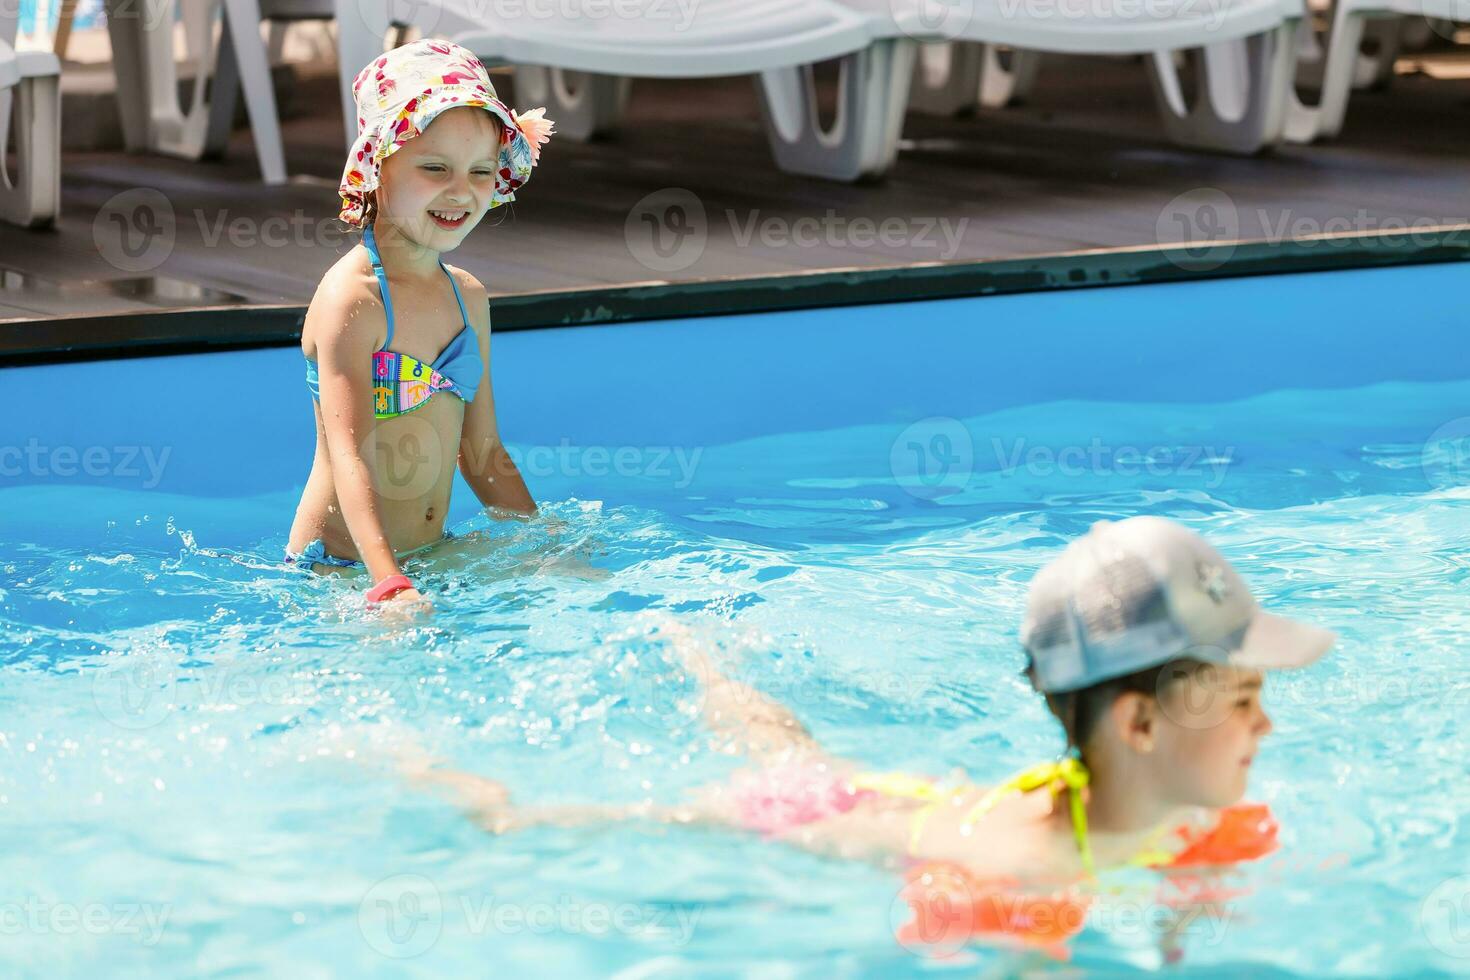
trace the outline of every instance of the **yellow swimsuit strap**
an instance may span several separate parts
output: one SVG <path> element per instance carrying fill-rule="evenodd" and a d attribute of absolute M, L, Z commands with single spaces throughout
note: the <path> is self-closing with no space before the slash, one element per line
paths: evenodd
<path fill-rule="evenodd" d="M 963 783 L 952 785 L 931 779 L 900 772 L 868 772 L 857 774 L 850 780 L 855 789 L 873 791 L 892 798 L 918 800 L 927 804 L 916 812 L 911 821 L 908 853 L 912 857 L 924 825 L 933 812 L 963 787 Z"/>
<path fill-rule="evenodd" d="M 1081 790 L 1088 785 L 1089 775 L 1083 762 L 1074 756 L 1067 756 L 1058 761 L 1041 763 L 1021 771 L 989 791 L 967 813 L 961 825 L 964 832 L 1009 794 L 1013 792 L 1025 793 L 1048 786 L 1054 794 L 1068 790 L 1072 824 L 1083 866 L 1089 875 L 1094 874 L 1094 864 Z M 910 827 L 909 855 L 914 856 L 924 827 L 934 812 L 963 789 L 965 784 L 947 785 L 902 773 L 860 773 L 851 780 L 856 789 L 867 789 L 892 797 L 924 801 L 927 805 L 914 814 Z M 1156 861 L 1156 854 L 1139 855 Z"/>

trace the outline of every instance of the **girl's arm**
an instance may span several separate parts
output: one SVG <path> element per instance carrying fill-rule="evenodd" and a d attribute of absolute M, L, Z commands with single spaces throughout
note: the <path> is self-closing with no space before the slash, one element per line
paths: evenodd
<path fill-rule="evenodd" d="M 479 341 L 483 368 L 483 379 L 473 402 L 467 406 L 460 445 L 459 464 L 464 478 L 484 506 L 534 515 L 537 507 L 518 469 L 501 442 L 497 427 L 490 373 L 490 318 L 487 294 L 481 284 L 468 274 L 460 273 L 470 285 L 464 289 L 467 310 L 471 311 L 472 321 Z"/>
<path fill-rule="evenodd" d="M 371 437 L 374 427 L 373 394 L 370 376 L 372 357 L 379 335 L 387 332 L 382 306 L 339 291 L 319 306 L 315 302 L 307 317 L 320 316 L 320 322 L 313 324 L 320 386 L 320 404 L 337 499 L 349 531 L 374 584 L 402 572 L 387 537 L 369 467 L 363 457 L 364 442 Z M 403 599 L 417 598 L 408 591 L 398 595 Z M 381 329 L 375 329 L 374 317 L 382 319 Z"/>

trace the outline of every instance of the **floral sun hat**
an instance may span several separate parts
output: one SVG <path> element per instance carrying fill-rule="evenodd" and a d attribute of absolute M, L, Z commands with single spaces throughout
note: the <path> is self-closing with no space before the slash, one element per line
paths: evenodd
<path fill-rule="evenodd" d="M 423 132 L 439 113 L 458 106 L 481 107 L 495 114 L 501 122 L 502 135 L 491 208 L 514 200 L 514 191 L 527 181 L 539 159 L 540 148 L 553 132 L 553 121 L 544 119 L 544 107 L 520 114 L 499 101 L 484 65 L 473 53 L 452 41 L 423 39 L 398 47 L 375 59 L 360 71 L 353 84 L 359 134 L 349 154 L 339 188 L 342 201 L 339 219 L 358 228 L 364 224 L 366 195 L 379 186 L 383 161 L 409 140 Z"/>

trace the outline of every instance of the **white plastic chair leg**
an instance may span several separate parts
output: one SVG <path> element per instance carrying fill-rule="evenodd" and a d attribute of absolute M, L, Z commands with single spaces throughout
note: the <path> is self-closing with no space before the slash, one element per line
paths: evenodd
<path fill-rule="evenodd" d="M 987 108 L 999 108 L 1024 100 L 1033 88 L 1043 56 L 1041 52 L 1013 48 L 1009 53 L 1010 63 L 1006 66 L 1001 50 L 995 45 L 986 45 L 981 76 L 980 103 Z"/>
<path fill-rule="evenodd" d="M 986 45 L 972 42 L 918 43 L 908 108 L 913 111 L 940 116 L 953 116 L 974 110 L 980 103 L 981 80 L 986 60 Z"/>
<path fill-rule="evenodd" d="M 783 171 L 845 181 L 882 176 L 894 162 L 915 61 L 915 42 L 907 38 L 883 40 L 840 60 L 837 107 L 830 130 L 821 127 L 813 65 L 763 71 L 756 82 L 767 133 L 776 162 Z"/>
<path fill-rule="evenodd" d="M 182 6 L 187 58 L 192 62 L 193 82 L 187 113 L 181 106 L 178 94 L 178 78 L 174 55 L 173 19 L 156 11 L 143 26 L 142 37 L 147 78 L 146 90 L 149 106 L 149 148 L 159 153 L 190 159 L 196 159 L 219 152 L 218 131 L 211 132 L 209 126 L 210 101 L 204 98 L 206 84 L 221 60 L 215 37 L 215 26 L 219 16 L 221 0 L 194 0 Z M 233 98 L 233 86 L 229 86 L 228 97 Z"/>
<path fill-rule="evenodd" d="M 1038 52 L 1015 49 L 1004 52 L 996 45 L 967 42 L 920 43 L 918 49 L 909 107 L 913 111 L 946 116 L 962 114 L 978 107 L 1001 108 L 1024 99 L 1034 86 L 1042 55 Z"/>
<path fill-rule="evenodd" d="M 1173 52 L 1156 52 L 1150 57 L 1150 77 L 1168 136 L 1178 144 L 1250 155 L 1283 139 L 1295 70 L 1298 21 L 1293 20 L 1266 32 L 1243 39 L 1218 43 L 1184 54 L 1196 64 L 1197 93 L 1192 106 L 1185 101 Z"/>
<path fill-rule="evenodd" d="M 546 116 L 555 121 L 558 135 L 581 143 L 612 131 L 622 122 L 630 94 L 632 81 L 629 77 L 570 71 L 539 66 L 517 65 L 514 69 L 514 89 L 517 101 L 527 107 L 546 106 Z"/>
<path fill-rule="evenodd" d="M 28 53 L 20 53 L 22 78 L 17 85 L 0 93 L 0 100 L 10 104 L 0 108 L 0 148 L 4 147 L 13 115 L 18 174 L 9 174 L 0 153 L 0 220 L 26 227 L 43 227 L 53 224 L 59 211 L 60 181 L 60 131 L 61 111 L 59 71 L 26 74 Z M 35 52 L 53 59 L 51 53 Z"/>
<path fill-rule="evenodd" d="M 286 39 L 291 25 L 286 22 L 272 19 L 269 23 L 267 34 L 267 59 L 269 64 L 275 64 L 284 61 L 284 51 Z"/>
<path fill-rule="evenodd" d="M 263 182 L 269 185 L 284 183 L 287 178 L 278 107 L 275 99 L 269 55 L 261 34 L 261 18 L 258 0 L 225 0 L 225 17 L 213 96 L 223 102 L 223 94 L 227 86 L 232 93 L 237 84 L 243 87 L 248 117 Z M 210 136 L 222 150 L 227 141 L 234 101 L 232 95 L 223 111 L 214 113 Z"/>
<path fill-rule="evenodd" d="M 1391 81 L 1395 62 L 1401 49 L 1407 45 L 1406 36 L 1410 28 L 1416 26 L 1431 30 L 1429 21 L 1379 14 L 1380 19 L 1369 20 L 1364 26 L 1353 65 L 1352 89 L 1359 90 L 1381 87 Z M 1324 83 L 1327 46 L 1316 32 L 1304 29 L 1296 79 L 1298 87 L 1320 89 Z M 1363 44 L 1371 42 L 1375 52 L 1370 55 L 1362 51 Z"/>
<path fill-rule="evenodd" d="M 1285 135 L 1291 142 L 1308 143 L 1316 139 L 1335 137 L 1341 130 L 1357 67 L 1361 43 L 1367 20 L 1366 14 L 1347 9 L 1345 4 L 1339 2 L 1329 36 L 1318 103 L 1314 106 L 1304 105 L 1293 90 L 1289 95 L 1289 110 Z"/>
<path fill-rule="evenodd" d="M 352 86 L 360 70 L 384 52 L 384 41 L 388 25 L 385 13 L 381 31 L 377 30 L 378 24 L 368 22 L 367 6 L 355 0 L 335 0 L 335 22 L 337 30 L 337 48 L 339 72 L 339 87 L 345 126 L 345 147 L 350 150 L 358 134 L 356 106 Z"/>
<path fill-rule="evenodd" d="M 1401 48 L 1404 17 L 1369 21 L 1365 28 L 1363 41 L 1372 43 L 1375 51 L 1371 55 L 1363 53 L 1360 48 L 1355 64 L 1353 88 L 1359 90 L 1377 88 L 1387 84 L 1393 76 L 1394 66 Z"/>
<path fill-rule="evenodd" d="M 177 75 L 173 59 L 171 25 L 166 18 L 144 35 L 150 104 L 149 147 L 158 153 L 189 159 L 220 156 L 226 148 L 239 91 L 242 85 L 263 183 L 280 184 L 286 180 L 283 147 L 266 49 L 260 34 L 261 19 L 257 0 L 192 0 L 183 7 L 188 50 L 195 70 L 188 112 L 179 104 Z M 208 99 L 204 91 L 212 74 L 213 78 Z"/>
<path fill-rule="evenodd" d="M 148 5 L 129 0 L 105 0 L 106 23 L 109 34 L 119 114 L 125 149 L 130 152 L 146 152 L 149 144 L 149 111 L 147 57 L 145 41 L 145 17 L 159 15 Z"/>

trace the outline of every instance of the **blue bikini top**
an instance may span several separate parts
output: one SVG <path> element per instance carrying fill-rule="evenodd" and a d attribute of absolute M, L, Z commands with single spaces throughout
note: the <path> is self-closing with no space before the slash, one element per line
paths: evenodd
<path fill-rule="evenodd" d="M 373 354 L 372 365 L 375 418 L 390 418 L 410 412 L 422 406 L 438 391 L 450 391 L 468 404 L 474 399 L 483 374 L 483 365 L 475 332 L 469 324 L 463 301 L 456 282 L 441 259 L 439 264 L 449 278 L 461 313 L 463 328 L 430 365 L 407 355 L 387 350 L 393 339 L 394 320 L 388 281 L 381 262 L 371 225 L 365 230 L 364 239 L 379 286 L 386 313 L 387 334 L 383 347 Z M 306 383 L 313 398 L 320 399 L 319 371 L 316 362 L 306 358 Z"/>

